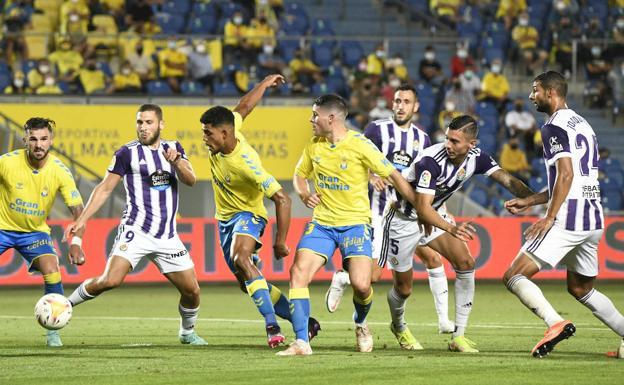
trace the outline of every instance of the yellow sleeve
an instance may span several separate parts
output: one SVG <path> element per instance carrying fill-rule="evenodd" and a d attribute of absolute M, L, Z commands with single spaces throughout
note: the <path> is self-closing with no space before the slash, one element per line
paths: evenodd
<path fill-rule="evenodd" d="M 281 185 L 277 182 L 275 178 L 264 169 L 257 154 L 249 154 L 249 158 L 252 162 L 249 168 L 246 168 L 246 175 L 258 188 L 267 198 L 271 198 L 276 192 L 282 189 Z"/>
<path fill-rule="evenodd" d="M 67 207 L 71 207 L 84 204 L 83 203 L 81 196 L 77 188 L 73 177 L 70 171 L 66 166 L 59 162 L 59 167 L 57 173 L 60 179 L 60 192 Z"/>
<path fill-rule="evenodd" d="M 310 149 L 311 143 L 305 147 L 303 152 L 296 166 L 295 171 L 295 175 L 303 177 L 307 179 L 312 174 L 313 168 L 312 162 L 310 156 Z"/>
<path fill-rule="evenodd" d="M 372 171 L 376 174 L 384 178 L 389 176 L 395 169 L 394 167 L 370 140 L 363 135 L 358 135 L 361 140 L 360 145 L 361 149 L 361 153 L 363 156 L 364 164 Z"/>

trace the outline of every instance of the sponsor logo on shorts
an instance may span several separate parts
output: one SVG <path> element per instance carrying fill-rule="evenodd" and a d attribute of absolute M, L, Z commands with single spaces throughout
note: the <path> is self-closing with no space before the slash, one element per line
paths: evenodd
<path fill-rule="evenodd" d="M 188 251 L 185 249 L 173 254 L 170 254 L 164 257 L 167 259 L 173 259 L 184 256 L 184 255 L 188 254 Z"/>
<path fill-rule="evenodd" d="M 396 257 L 392 257 L 391 259 L 391 263 L 394 265 L 398 265 L 399 263 L 398 259 Z"/>
<path fill-rule="evenodd" d="M 52 241 L 47 239 L 41 239 L 43 240 L 39 240 L 27 246 L 27 250 L 33 250 L 42 246 L 49 246 L 53 248 L 54 246 Z"/>

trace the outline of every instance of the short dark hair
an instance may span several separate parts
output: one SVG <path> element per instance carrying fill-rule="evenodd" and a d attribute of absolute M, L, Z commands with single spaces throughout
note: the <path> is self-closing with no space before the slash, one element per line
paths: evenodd
<path fill-rule="evenodd" d="M 453 119 L 447 127 L 451 130 L 460 130 L 465 133 L 472 136 L 473 138 L 477 138 L 479 130 L 477 123 L 474 118 L 469 115 L 460 115 Z"/>
<path fill-rule="evenodd" d="M 326 94 L 316 98 L 314 102 L 315 105 L 328 109 L 338 110 L 339 112 L 343 113 L 346 118 L 348 111 L 347 104 L 345 100 L 340 96 L 336 94 Z"/>
<path fill-rule="evenodd" d="M 51 119 L 39 117 L 34 117 L 27 120 L 23 127 L 25 132 L 27 131 L 46 128 L 52 133 L 55 126 L 55 122 Z"/>
<path fill-rule="evenodd" d="M 224 125 L 224 124 L 234 126 L 235 120 L 233 112 L 227 108 L 222 106 L 214 106 L 204 112 L 200 118 L 200 122 L 205 125 L 210 125 L 214 127 Z"/>
<path fill-rule="evenodd" d="M 555 71 L 547 71 L 535 77 L 534 80 L 535 82 L 539 82 L 544 90 L 550 89 L 554 89 L 557 93 L 561 97 L 565 98 L 567 94 L 567 83 L 564 76 L 560 73 Z"/>
<path fill-rule="evenodd" d="M 158 120 L 162 121 L 163 119 L 163 113 L 161 107 L 155 104 L 144 104 L 139 107 L 138 112 L 152 111 L 155 112 L 156 116 L 157 116 Z"/>
<path fill-rule="evenodd" d="M 416 100 L 418 100 L 418 94 L 416 88 L 412 85 L 410 84 L 404 83 L 397 87 L 395 91 L 395 92 L 400 91 L 412 91 L 415 96 Z"/>

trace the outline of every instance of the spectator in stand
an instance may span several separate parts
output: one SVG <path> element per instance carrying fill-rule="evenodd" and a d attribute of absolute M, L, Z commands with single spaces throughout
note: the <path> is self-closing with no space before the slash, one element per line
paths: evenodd
<path fill-rule="evenodd" d="M 408 70 L 404 63 L 402 56 L 398 52 L 392 57 L 387 59 L 385 64 L 386 68 L 386 76 L 395 75 L 402 81 L 406 83 L 409 79 L 409 75 Z"/>
<path fill-rule="evenodd" d="M 433 46 L 429 45 L 425 48 L 424 58 L 420 61 L 419 66 L 419 76 L 421 80 L 438 87 L 442 85 L 444 81 L 442 71 L 442 67 L 439 61 L 436 60 L 435 56 L 435 50 Z"/>
<path fill-rule="evenodd" d="M 369 112 L 369 118 L 371 121 L 380 119 L 391 118 L 393 117 L 393 111 L 387 108 L 387 103 L 385 99 L 381 95 L 377 100 L 375 107 Z"/>
<path fill-rule="evenodd" d="M 26 85 L 26 81 L 24 73 L 21 71 L 16 71 L 13 75 L 12 83 L 6 87 L 3 91 L 4 94 L 19 95 L 29 94 L 30 92 L 29 88 Z"/>
<path fill-rule="evenodd" d="M 452 102 L 455 108 L 455 111 L 459 112 L 463 114 L 474 114 L 474 110 L 476 102 L 475 96 L 472 92 L 463 89 L 461 85 L 461 81 L 458 79 L 453 79 L 451 88 L 446 92 L 444 100 L 445 104 L 448 102 Z"/>
<path fill-rule="evenodd" d="M 523 138 L 527 153 L 532 156 L 535 152 L 534 143 L 534 139 L 537 128 L 535 117 L 525 108 L 524 99 L 519 98 L 514 101 L 514 109 L 507 112 L 504 119 L 505 126 L 507 127 L 510 137 L 514 137 Z"/>
<path fill-rule="evenodd" d="M 371 53 L 367 56 L 367 74 L 373 76 L 382 77 L 384 73 L 386 53 L 386 51 L 383 44 L 381 43 L 375 47 L 375 51 Z"/>
<path fill-rule="evenodd" d="M 369 120 L 368 113 L 376 106 L 379 93 L 378 83 L 369 77 L 363 77 L 363 78 L 355 80 L 352 85 L 352 91 L 350 99 L 349 115 L 353 117 L 359 130 L 362 130 Z"/>
<path fill-rule="evenodd" d="M 443 110 L 441 110 L 438 116 L 438 127 L 439 131 L 437 131 L 442 133 L 442 139 L 444 138 L 446 129 L 452 120 L 457 117 L 463 115 L 463 113 L 457 110 L 454 102 L 450 101 L 445 101 Z M 440 134 L 436 135 L 436 139 L 440 139 Z"/>
<path fill-rule="evenodd" d="M 133 68 L 130 62 L 126 60 L 122 65 L 120 72 L 114 75 L 113 80 L 113 93 L 127 94 L 129 93 L 133 94 L 140 93 L 142 89 L 142 84 L 140 76 Z"/>
<path fill-rule="evenodd" d="M 261 16 L 265 17 L 269 26 L 276 32 L 279 28 L 279 22 L 275 12 L 272 8 L 268 0 L 256 0 L 255 11 L 256 18 L 260 18 Z"/>
<path fill-rule="evenodd" d="M 29 56 L 28 46 L 22 32 L 28 23 L 33 12 L 32 4 L 32 0 L 21 0 L 8 5 L 5 10 L 4 29 L 7 33 L 4 37 L 4 56 L 8 64 L 14 63 L 18 58 L 25 61 Z"/>
<path fill-rule="evenodd" d="M 429 7 L 433 15 L 437 17 L 443 22 L 454 29 L 459 19 L 459 12 L 460 8 L 463 4 L 463 0 L 430 0 Z"/>
<path fill-rule="evenodd" d="M 386 101 L 386 105 L 392 105 L 394 98 L 394 94 L 396 89 L 402 84 L 402 80 L 394 73 L 390 73 L 388 76 L 387 81 L 382 83 L 382 88 L 381 86 L 380 94 Z"/>
<path fill-rule="evenodd" d="M 495 103 L 499 112 L 503 111 L 508 100 L 508 95 L 510 88 L 507 78 L 502 72 L 502 59 L 495 59 L 491 62 L 490 71 L 486 73 L 483 79 L 480 100 L 489 101 Z"/>
<path fill-rule="evenodd" d="M 548 56 L 547 52 L 539 48 L 539 34 L 536 28 L 529 24 L 529 15 L 526 11 L 520 14 L 517 25 L 512 29 L 513 48 L 514 52 L 513 53 L 514 59 L 522 58 L 525 66 L 525 70 L 526 74 L 531 75 L 542 68 L 544 62 Z"/>
<path fill-rule="evenodd" d="M 99 94 L 103 94 L 107 92 L 112 92 L 112 89 L 108 89 L 108 80 L 104 72 L 97 67 L 97 62 L 93 59 L 88 59 L 85 64 L 84 68 L 80 70 L 78 75 L 80 83 L 86 95 Z"/>
<path fill-rule="evenodd" d="M 615 58 L 619 58 L 624 56 L 624 14 L 620 14 L 617 18 L 611 30 L 611 39 L 613 40 L 613 44 L 611 46 L 611 57 Z"/>
<path fill-rule="evenodd" d="M 298 92 L 309 92 L 314 83 L 322 78 L 321 70 L 304 54 L 304 50 L 301 49 L 297 49 L 292 60 L 289 62 L 289 67 L 292 72 L 293 82 L 293 91 Z"/>
<path fill-rule="evenodd" d="M 88 29 L 88 25 L 90 17 L 90 13 L 89 9 L 85 3 L 79 0 L 67 0 L 60 5 L 59 14 L 59 30 L 62 35 L 83 35 L 87 33 Z"/>
<path fill-rule="evenodd" d="M 482 89 L 481 80 L 475 72 L 475 67 L 472 65 L 467 65 L 465 70 L 459 77 L 462 87 L 465 90 L 472 93 L 476 97 Z"/>
<path fill-rule="evenodd" d="M 213 89 L 214 73 L 211 57 L 207 50 L 206 44 L 204 41 L 196 42 L 194 49 L 188 55 L 188 71 L 191 79 L 201 84 L 212 93 Z"/>
<path fill-rule="evenodd" d="M 595 45 L 591 47 L 591 59 L 587 62 L 585 67 L 586 71 L 588 84 L 585 92 L 591 97 L 591 103 L 592 107 L 604 107 L 609 97 L 611 90 L 607 80 L 608 75 L 612 68 L 612 63 L 600 45 Z"/>
<path fill-rule="evenodd" d="M 266 16 L 261 14 L 256 18 L 252 19 L 250 25 L 247 29 L 247 37 L 250 45 L 250 49 L 255 50 L 256 55 L 261 49 L 264 41 L 271 40 L 275 43 L 275 32 L 273 28 L 268 24 Z"/>
<path fill-rule="evenodd" d="M 43 84 L 38 87 L 34 92 L 38 95 L 62 95 L 63 91 L 58 85 L 56 79 L 53 74 L 49 73 L 45 76 Z"/>
<path fill-rule="evenodd" d="M 154 12 L 152 7 L 147 0 L 135 0 L 126 2 L 127 11 L 126 14 L 126 24 L 129 28 L 138 33 L 142 33 L 150 29 L 145 25 L 154 24 L 155 18 Z"/>
<path fill-rule="evenodd" d="M 145 42 L 142 40 L 138 40 L 133 51 L 128 54 L 127 58 L 132 68 L 133 72 L 136 72 L 139 76 L 142 82 L 150 80 L 154 78 L 154 61 L 150 52 L 145 49 Z"/>
<path fill-rule="evenodd" d="M 39 60 L 37 67 L 31 69 L 26 75 L 27 80 L 29 86 L 33 91 L 43 84 L 46 75 L 50 74 L 54 75 L 54 66 L 52 66 L 47 58 Z"/>
<path fill-rule="evenodd" d="M 465 43 L 458 43 L 455 55 L 451 59 L 451 74 L 453 78 L 457 78 L 466 70 L 467 66 L 474 66 L 474 60 L 469 54 L 467 47 Z"/>
<path fill-rule="evenodd" d="M 566 16 L 561 18 L 557 29 L 552 32 L 553 48 L 555 52 L 555 60 L 561 67 L 561 71 L 565 77 L 569 78 L 572 68 L 572 48 L 573 40 L 580 36 L 580 31 L 577 26 L 573 24 L 571 18 Z"/>
<path fill-rule="evenodd" d="M 59 42 L 58 49 L 51 53 L 48 57 L 51 63 L 57 66 L 60 81 L 61 80 L 70 83 L 75 81 L 79 71 L 82 66 L 84 61 L 81 54 L 72 49 L 72 42 L 66 38 Z"/>
<path fill-rule="evenodd" d="M 177 48 L 177 37 L 173 36 L 168 39 L 166 48 L 157 53 L 159 68 L 159 77 L 166 80 L 175 93 L 180 93 L 180 82 L 187 76 L 187 56 Z"/>
<path fill-rule="evenodd" d="M 527 7 L 526 0 L 500 0 L 498 8 L 496 14 L 496 19 L 502 19 L 504 23 L 507 30 L 510 30 L 515 23 L 516 18 L 523 12 L 526 11 Z"/>
<path fill-rule="evenodd" d="M 582 33 L 581 38 L 581 43 L 579 47 L 579 59 L 581 63 L 584 63 L 591 59 L 591 48 L 593 44 L 593 41 L 605 39 L 606 37 L 606 32 L 602 28 L 600 24 L 600 19 L 596 17 L 592 17 L 589 23 L 585 29 Z"/>
<path fill-rule="evenodd" d="M 259 77 L 263 78 L 271 74 L 278 73 L 283 74 L 284 70 L 287 66 L 283 59 L 275 52 L 275 46 L 274 42 L 270 40 L 266 40 L 263 45 L 262 51 L 258 56 L 258 63 Z"/>
<path fill-rule="evenodd" d="M 614 117 L 616 117 L 620 112 L 624 110 L 624 60 L 620 65 L 611 70 L 608 76 L 609 84 L 611 84 L 613 91 L 613 107 Z"/>
<path fill-rule="evenodd" d="M 224 29 L 224 45 L 223 50 L 224 60 L 226 64 L 231 64 L 237 62 L 242 62 L 245 66 L 249 66 L 255 59 L 254 55 L 255 51 L 253 47 L 249 42 L 248 37 L 248 26 L 244 24 L 244 20 L 243 15 L 240 11 L 236 11 L 232 16 L 232 18 L 226 22 Z"/>
<path fill-rule="evenodd" d="M 552 32 L 558 29 L 561 19 L 567 17 L 571 19 L 575 24 L 578 20 L 578 16 L 580 8 L 576 0 L 553 0 L 553 5 L 552 9 L 550 13 L 550 18 L 548 22 L 548 27 Z"/>
<path fill-rule="evenodd" d="M 499 164 L 505 170 L 525 183 L 528 183 L 530 176 L 531 169 L 527 159 L 526 153 L 520 148 L 518 138 L 514 137 L 511 137 L 508 142 L 504 144 L 501 152 Z"/>

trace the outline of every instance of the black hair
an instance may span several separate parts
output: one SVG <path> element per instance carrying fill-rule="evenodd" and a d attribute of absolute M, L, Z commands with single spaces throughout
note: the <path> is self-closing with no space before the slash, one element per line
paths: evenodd
<path fill-rule="evenodd" d="M 534 81 L 540 83 L 542 87 L 546 90 L 550 89 L 554 89 L 557 93 L 561 97 L 565 98 L 567 94 L 567 83 L 564 76 L 560 73 L 555 71 L 547 71 L 535 77 Z"/>
<path fill-rule="evenodd" d="M 477 138 L 479 130 L 477 123 L 474 118 L 469 115 L 460 115 L 452 120 L 448 126 L 449 130 L 459 130 L 473 137 L 473 138 Z"/>
<path fill-rule="evenodd" d="M 51 119 L 39 117 L 34 117 L 27 120 L 23 127 L 25 131 L 29 131 L 33 130 L 46 128 L 52 133 L 55 126 L 55 122 Z"/>
<path fill-rule="evenodd" d="M 161 107 L 155 104 L 144 104 L 139 107 L 138 112 L 153 111 L 156 115 L 159 121 L 163 121 L 163 113 Z"/>
<path fill-rule="evenodd" d="M 235 122 L 234 115 L 232 111 L 225 107 L 221 106 L 214 106 L 204 112 L 200 118 L 200 122 L 205 125 L 217 126 L 224 125 L 224 124 L 234 126 Z"/>
<path fill-rule="evenodd" d="M 415 95 L 415 99 L 418 100 L 418 94 L 415 87 L 413 85 L 405 83 L 404 83 L 397 87 L 395 91 L 395 92 L 400 91 L 411 91 Z"/>
<path fill-rule="evenodd" d="M 314 104 L 320 107 L 328 109 L 336 110 L 342 113 L 346 117 L 348 113 L 347 103 L 342 97 L 336 94 L 326 94 L 321 96 L 320 96 L 315 99 Z"/>

